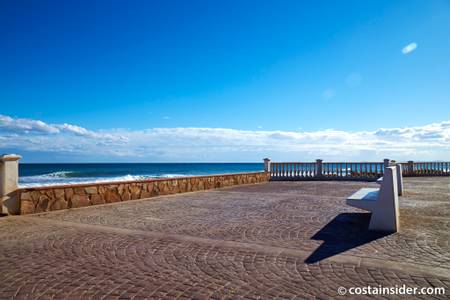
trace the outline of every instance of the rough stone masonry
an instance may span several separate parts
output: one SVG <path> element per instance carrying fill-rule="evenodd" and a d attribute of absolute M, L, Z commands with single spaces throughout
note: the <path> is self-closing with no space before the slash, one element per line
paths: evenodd
<path fill-rule="evenodd" d="M 198 191 L 231 186 L 245 184 L 251 184 L 265 182 L 269 181 L 269 174 L 266 172 L 256 172 L 254 173 L 247 173 L 220 175 L 147 180 L 142 181 L 107 183 L 99 183 L 41 187 L 26 188 L 17 190 L 20 201 L 20 214 L 29 214 L 71 208 L 83 207 L 93 205 L 124 201 L 148 198 L 156 196 Z"/>

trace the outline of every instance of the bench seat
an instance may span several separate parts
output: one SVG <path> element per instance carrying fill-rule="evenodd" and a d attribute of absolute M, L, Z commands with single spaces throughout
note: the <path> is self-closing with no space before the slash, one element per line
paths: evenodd
<path fill-rule="evenodd" d="M 359 208 L 364 210 L 371 211 L 372 211 L 376 203 L 375 203 L 379 197 L 380 189 L 378 188 L 362 188 L 347 198 L 346 203 L 351 206 Z"/>

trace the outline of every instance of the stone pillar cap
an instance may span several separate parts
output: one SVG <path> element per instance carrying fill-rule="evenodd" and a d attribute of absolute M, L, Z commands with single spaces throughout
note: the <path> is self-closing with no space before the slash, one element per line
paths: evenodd
<path fill-rule="evenodd" d="M 272 160 L 269 158 L 265 158 L 262 160 Z"/>
<path fill-rule="evenodd" d="M 0 156 L 0 160 L 1 162 L 8 161 L 13 161 L 20 160 L 22 157 L 20 155 L 12 154 L 4 154 Z"/>

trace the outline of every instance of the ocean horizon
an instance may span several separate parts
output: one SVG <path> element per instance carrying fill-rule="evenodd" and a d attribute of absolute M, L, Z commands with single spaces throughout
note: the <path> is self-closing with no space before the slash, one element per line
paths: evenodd
<path fill-rule="evenodd" d="M 68 184 L 119 181 L 129 181 L 156 178 L 168 178 L 194 176 L 236 173 L 264 171 L 264 163 L 21 163 L 19 166 L 19 187 L 26 187 Z"/>

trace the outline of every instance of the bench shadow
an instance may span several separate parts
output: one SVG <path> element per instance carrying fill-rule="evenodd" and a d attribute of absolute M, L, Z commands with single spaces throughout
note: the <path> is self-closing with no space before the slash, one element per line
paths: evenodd
<path fill-rule="evenodd" d="M 318 262 L 332 256 L 336 255 L 386 236 L 393 233 L 370 231 L 368 229 L 371 213 L 341 213 L 326 225 L 319 231 L 310 238 L 314 240 L 321 240 L 324 242 L 303 262 L 310 264 Z"/>

